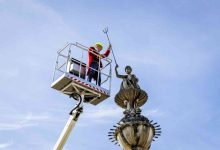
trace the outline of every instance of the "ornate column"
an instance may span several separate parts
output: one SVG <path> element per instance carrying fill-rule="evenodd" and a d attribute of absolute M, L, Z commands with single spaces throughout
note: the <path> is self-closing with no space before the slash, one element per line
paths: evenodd
<path fill-rule="evenodd" d="M 161 130 L 160 125 L 157 125 L 157 123 L 153 123 L 153 121 L 149 121 L 145 116 L 141 115 L 141 111 L 140 107 L 146 103 L 148 98 L 148 97 L 147 93 L 139 88 L 126 88 L 120 90 L 115 97 L 115 101 L 118 106 L 124 109 L 125 109 L 124 114 L 124 116 L 117 124 L 113 129 L 110 129 L 109 136 L 108 134 L 110 140 L 116 144 L 119 144 L 123 149 L 124 150 L 149 150 L 152 142 L 156 138 L 161 134 Z"/>

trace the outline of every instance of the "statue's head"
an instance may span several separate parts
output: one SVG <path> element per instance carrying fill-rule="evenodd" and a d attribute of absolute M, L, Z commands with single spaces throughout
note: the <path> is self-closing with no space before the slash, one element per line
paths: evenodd
<path fill-rule="evenodd" d="M 130 66 L 126 66 L 125 68 L 125 72 L 128 74 L 130 74 L 132 72 L 132 68 Z"/>

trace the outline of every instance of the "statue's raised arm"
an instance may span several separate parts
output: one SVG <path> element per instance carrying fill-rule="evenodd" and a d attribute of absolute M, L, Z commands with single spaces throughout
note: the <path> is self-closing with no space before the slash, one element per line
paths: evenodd
<path fill-rule="evenodd" d="M 116 77 L 118 78 L 122 78 L 123 79 L 127 77 L 125 75 L 121 75 L 119 74 L 117 68 L 120 66 L 116 65 L 115 68 Z"/>
<path fill-rule="evenodd" d="M 129 66 L 126 66 L 125 69 L 126 75 L 122 75 L 118 74 L 118 69 L 117 71 L 118 65 L 116 65 L 115 70 L 116 76 L 119 78 L 123 79 L 122 83 L 121 84 L 121 89 L 126 89 L 131 88 L 140 89 L 140 88 L 137 82 L 138 82 L 138 78 L 135 78 L 137 77 L 133 74 L 131 74 L 132 70 L 133 69 Z"/>

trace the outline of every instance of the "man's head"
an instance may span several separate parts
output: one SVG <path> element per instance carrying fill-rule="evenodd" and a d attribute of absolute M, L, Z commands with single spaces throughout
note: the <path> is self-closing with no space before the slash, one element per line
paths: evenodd
<path fill-rule="evenodd" d="M 102 43 L 98 42 L 94 45 L 96 45 L 98 51 L 100 52 L 103 48 L 103 47 Z"/>
<path fill-rule="evenodd" d="M 131 74 L 132 70 L 133 69 L 129 66 L 127 66 L 125 67 L 125 71 L 127 74 Z"/>

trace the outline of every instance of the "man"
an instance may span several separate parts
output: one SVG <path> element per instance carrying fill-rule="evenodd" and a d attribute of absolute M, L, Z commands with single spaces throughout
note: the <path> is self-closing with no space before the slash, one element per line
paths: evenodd
<path fill-rule="evenodd" d="M 101 70 L 99 69 L 102 68 L 102 64 L 101 59 L 107 57 L 110 53 L 111 46 L 110 44 L 107 50 L 104 54 L 100 54 L 100 52 L 103 48 L 103 47 L 102 43 L 99 42 L 95 44 L 95 46 L 89 48 L 88 52 L 89 58 L 89 63 L 88 67 L 89 66 L 87 74 L 88 78 L 87 79 L 90 83 L 93 77 L 94 80 L 96 80 L 96 85 L 98 84 L 100 87 L 101 83 L 101 73 L 99 72 L 100 73 L 96 72 Z"/>

